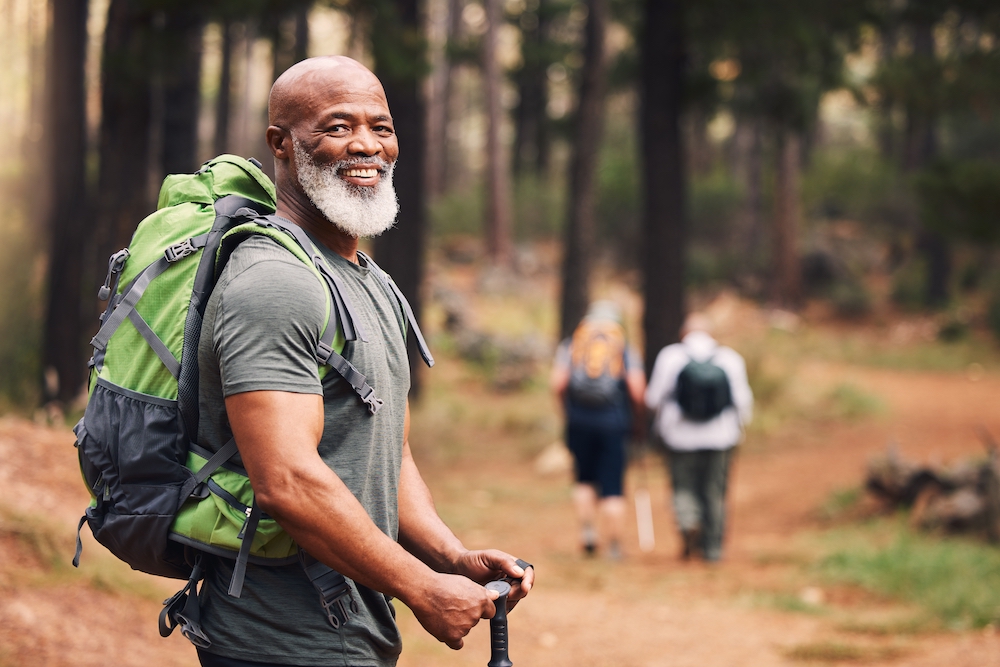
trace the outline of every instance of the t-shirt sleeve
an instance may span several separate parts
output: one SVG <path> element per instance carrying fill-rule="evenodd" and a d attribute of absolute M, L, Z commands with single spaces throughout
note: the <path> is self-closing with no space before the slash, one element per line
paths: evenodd
<path fill-rule="evenodd" d="M 223 392 L 225 396 L 251 391 L 268 390 L 322 395 L 323 391 L 318 369 L 316 349 L 326 318 L 326 297 L 316 276 L 304 266 L 281 260 L 255 262 L 230 279 L 221 295 L 213 339 L 213 343 L 220 367 Z"/>

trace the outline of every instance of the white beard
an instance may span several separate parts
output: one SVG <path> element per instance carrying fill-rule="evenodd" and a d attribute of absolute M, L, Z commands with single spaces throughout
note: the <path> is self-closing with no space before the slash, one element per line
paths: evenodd
<path fill-rule="evenodd" d="M 393 226 L 398 212 L 398 205 L 392 179 L 395 163 L 389 163 L 378 157 L 342 160 L 330 165 L 323 166 L 316 164 L 306 149 L 298 140 L 294 140 L 296 169 L 301 187 L 316 208 L 336 227 L 353 238 L 372 237 L 377 236 Z M 345 181 L 339 175 L 340 170 L 360 164 L 378 164 L 383 171 L 379 183 L 375 186 L 356 186 Z"/>

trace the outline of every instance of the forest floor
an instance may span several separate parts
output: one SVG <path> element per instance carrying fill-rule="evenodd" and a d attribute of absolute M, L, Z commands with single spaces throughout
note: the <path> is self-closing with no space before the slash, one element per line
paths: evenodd
<path fill-rule="evenodd" d="M 628 470 L 627 493 L 646 487 L 652 496 L 656 543 L 650 553 L 640 551 L 632 516 L 622 561 L 583 557 L 569 501 L 570 474 L 549 446 L 559 435 L 559 421 L 544 387 L 543 372 L 520 391 L 499 391 L 491 384 L 488 369 L 460 361 L 445 339 L 438 337 L 440 364 L 425 376 L 424 396 L 414 412 L 412 446 L 442 515 L 469 547 L 498 546 L 536 564 L 538 585 L 510 616 L 510 653 L 515 665 L 640 667 L 816 665 L 857 663 L 898 666 L 1000 666 L 1000 630 L 927 621 L 921 604 L 831 579 L 818 564 L 848 541 L 873 534 L 853 532 L 851 521 L 830 519 L 830 499 L 861 484 L 867 462 L 895 441 L 904 457 L 944 463 L 982 455 L 978 427 L 1000 436 L 1000 371 L 995 350 L 977 362 L 980 346 L 949 350 L 940 343 L 906 339 L 921 323 L 880 322 L 846 326 L 808 315 L 788 324 L 731 297 L 713 302 L 722 340 L 744 350 L 759 394 L 758 418 L 736 460 L 731 485 L 727 550 L 723 563 L 713 565 L 679 560 L 662 463 L 653 455 Z M 69 566 L 76 523 L 88 499 L 76 464 L 71 431 L 7 415 L 0 423 L 0 667 L 105 667 L 196 666 L 193 648 L 179 635 L 161 640 L 155 627 L 161 601 L 179 587 L 175 583 L 133 573 L 112 558 L 84 531 L 83 565 L 78 571 Z M 396 605 L 405 643 L 401 667 L 485 665 L 489 658 L 487 623 L 474 628 L 461 652 L 451 651 L 426 634 L 403 605 Z M 912 350 L 911 356 L 888 359 L 875 353 L 894 340 L 892 350 Z M 488 321 L 505 306 L 478 307 L 479 321 Z M 462 275 L 449 278 L 461 289 Z"/>

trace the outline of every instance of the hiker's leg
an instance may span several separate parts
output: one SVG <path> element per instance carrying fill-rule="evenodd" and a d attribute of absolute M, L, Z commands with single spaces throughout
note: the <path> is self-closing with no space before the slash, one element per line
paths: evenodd
<path fill-rule="evenodd" d="M 601 451 L 599 467 L 599 511 L 601 518 L 603 535 L 608 546 L 608 555 L 613 559 L 621 558 L 621 542 L 626 511 L 626 506 L 623 496 L 623 480 L 626 462 L 625 441 L 625 433 L 619 420 L 609 418 L 607 426 L 601 434 Z"/>
<path fill-rule="evenodd" d="M 706 560 L 715 561 L 721 559 L 725 524 L 725 500 L 728 482 L 729 466 L 732 455 L 732 449 L 717 451 L 707 451 L 704 484 L 705 512 L 703 520 L 704 552 Z"/>
<path fill-rule="evenodd" d="M 574 508 L 580 525 L 582 547 L 587 554 L 593 554 L 597 545 L 597 538 L 595 526 L 597 510 L 597 492 L 596 487 L 599 483 L 599 456 L 598 441 L 592 429 L 570 423 L 567 427 L 567 443 L 573 455 L 576 481 L 572 494 Z"/>
<path fill-rule="evenodd" d="M 701 523 L 701 516 L 696 486 L 697 460 L 696 452 L 669 450 L 668 463 L 672 489 L 672 502 L 675 519 L 678 529 L 683 533 L 699 530 Z"/>

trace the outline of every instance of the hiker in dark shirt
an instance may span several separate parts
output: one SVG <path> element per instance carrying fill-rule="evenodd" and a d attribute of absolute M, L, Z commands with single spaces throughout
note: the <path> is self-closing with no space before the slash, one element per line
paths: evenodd
<path fill-rule="evenodd" d="M 581 542 L 585 554 L 593 556 L 598 546 L 597 523 L 601 519 L 607 555 L 614 560 L 621 558 L 621 538 L 626 508 L 623 496 L 623 480 L 626 462 L 625 439 L 631 428 L 641 426 L 645 380 L 640 356 L 627 344 L 620 311 L 615 302 L 597 301 L 591 305 L 586 316 L 570 338 L 559 345 L 550 383 L 566 415 L 566 443 L 574 457 L 576 482 L 573 491 L 573 502 L 581 528 Z"/>
<path fill-rule="evenodd" d="M 274 157 L 279 214 L 307 232 L 342 283 L 368 339 L 350 342 L 341 353 L 365 374 L 385 404 L 371 415 L 339 373 L 319 374 L 315 350 L 327 320 L 327 297 L 314 273 L 278 244 L 261 235 L 243 242 L 228 261 L 207 307 L 199 351 L 201 411 L 198 442 L 216 451 L 233 435 L 262 511 L 274 518 L 308 554 L 347 577 L 355 607 L 335 629 L 302 567 L 248 565 L 242 598 L 227 596 L 233 561 L 212 558 L 202 593 L 202 622 L 212 646 L 198 650 L 203 666 L 319 665 L 344 667 L 394 665 L 402 647 L 391 599 L 399 598 L 433 636 L 456 650 L 477 621 L 493 616 L 495 594 L 482 584 L 506 576 L 516 579 L 509 605 L 526 595 L 534 580 L 533 569 L 520 567 L 512 556 L 497 550 L 468 551 L 439 517 L 410 452 L 408 393 L 410 378 L 398 302 L 358 250 L 358 238 L 377 235 L 392 225 L 398 211 L 391 177 L 399 148 L 385 94 L 378 79 L 362 65 L 344 56 L 306 59 L 285 72 L 272 87 L 266 141 Z"/>

